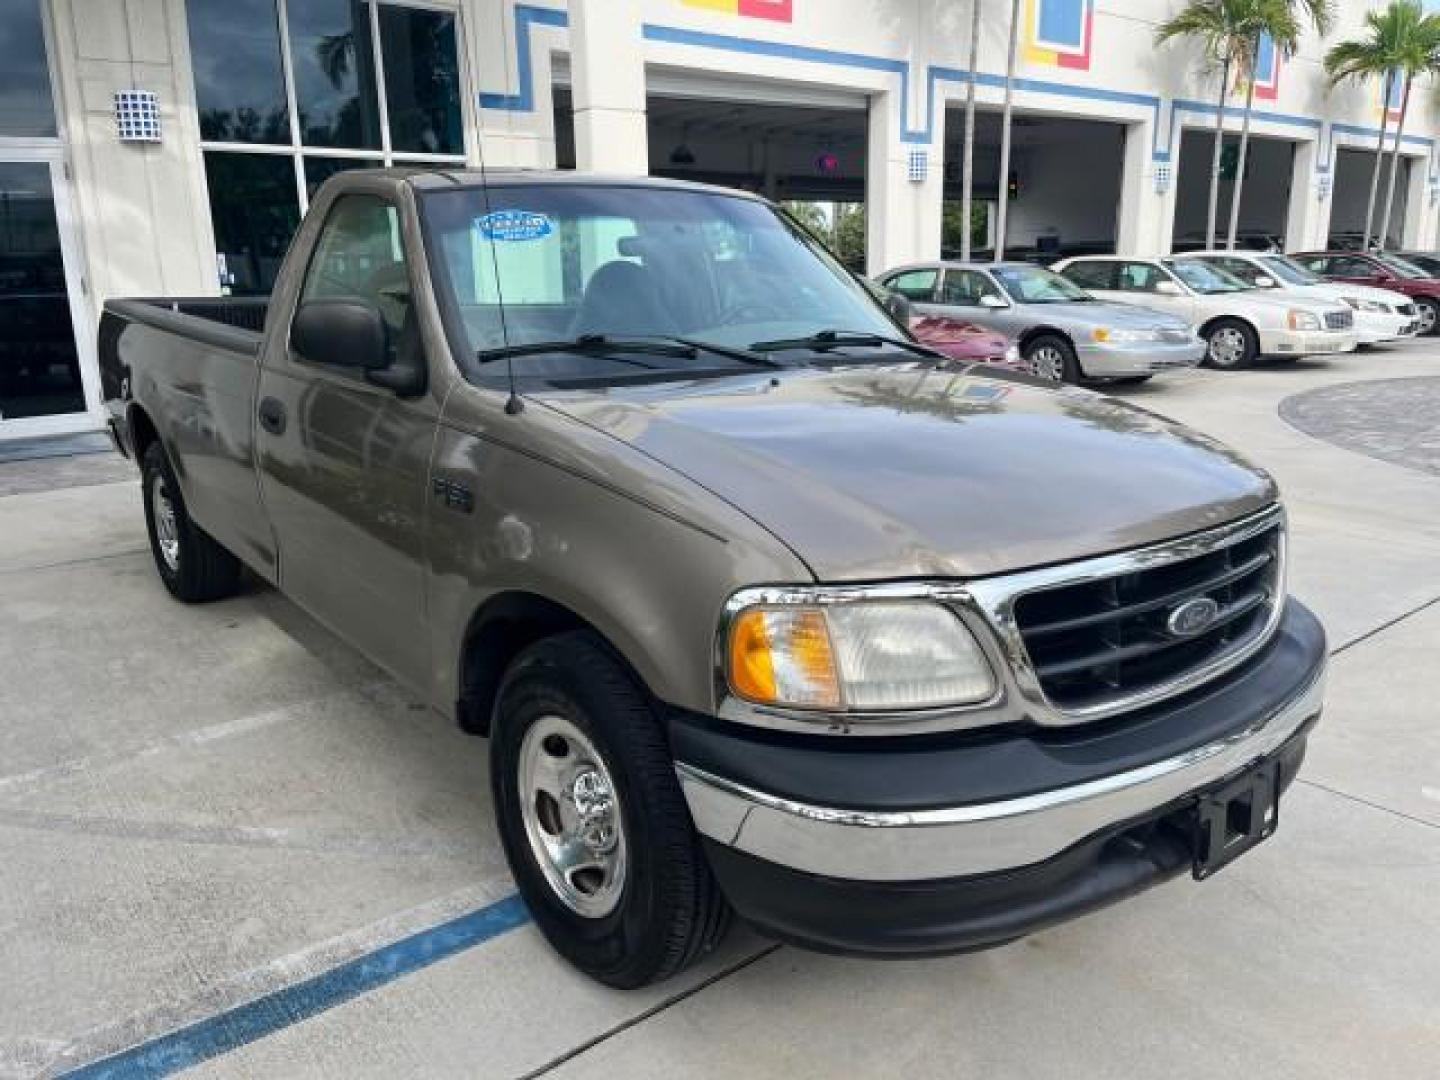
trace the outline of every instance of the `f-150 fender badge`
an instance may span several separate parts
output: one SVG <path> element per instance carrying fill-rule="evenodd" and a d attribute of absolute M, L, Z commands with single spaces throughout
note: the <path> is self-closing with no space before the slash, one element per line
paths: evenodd
<path fill-rule="evenodd" d="M 554 223 L 547 215 L 537 212 L 512 209 L 492 212 L 476 219 L 474 223 L 476 230 L 483 239 L 498 242 L 525 242 L 543 239 L 554 233 Z"/>
<path fill-rule="evenodd" d="M 466 487 L 458 482 L 441 477 L 437 477 L 432 480 L 432 492 L 446 508 L 468 514 L 474 510 L 474 500 L 472 492 Z"/>

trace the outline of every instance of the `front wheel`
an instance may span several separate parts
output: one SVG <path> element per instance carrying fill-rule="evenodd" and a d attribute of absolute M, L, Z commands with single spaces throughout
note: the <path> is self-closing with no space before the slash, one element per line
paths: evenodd
<path fill-rule="evenodd" d="M 1059 336 L 1046 334 L 1035 338 L 1025 346 L 1023 354 L 1032 375 L 1054 382 L 1075 384 L 1079 381 L 1080 373 L 1077 357 L 1071 344 Z"/>
<path fill-rule="evenodd" d="M 1206 335 L 1207 350 L 1204 363 L 1208 366 L 1223 370 L 1238 370 L 1252 365 L 1259 355 L 1259 343 L 1256 333 L 1248 324 L 1234 319 L 1222 319 L 1213 325 Z"/>
<path fill-rule="evenodd" d="M 1415 301 L 1419 327 L 1417 336 L 1433 336 L 1440 328 L 1440 303 L 1428 298 L 1419 298 Z"/>
<path fill-rule="evenodd" d="M 159 440 L 151 443 L 141 458 L 142 493 L 147 530 L 156 567 L 166 588 L 175 598 L 188 603 L 206 602 L 230 596 L 238 590 L 242 571 L 241 563 L 236 557 L 197 526 L 188 514 L 176 477 Z"/>
<path fill-rule="evenodd" d="M 716 945 L 729 925 L 730 910 L 713 878 L 676 777 L 661 719 L 636 681 L 593 634 L 578 632 L 547 639 L 525 650 L 509 669 L 500 692 L 491 739 L 491 782 L 501 838 L 520 893 L 549 943 L 576 967 L 602 983 L 622 989 L 638 988 L 678 973 Z"/>

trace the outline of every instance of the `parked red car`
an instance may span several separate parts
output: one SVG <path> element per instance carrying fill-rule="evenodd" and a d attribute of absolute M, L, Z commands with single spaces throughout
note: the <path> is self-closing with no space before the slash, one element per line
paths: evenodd
<path fill-rule="evenodd" d="M 1386 289 L 1413 297 L 1421 334 L 1434 335 L 1440 328 L 1440 278 L 1430 276 L 1424 269 L 1398 256 L 1382 252 L 1332 251 L 1294 254 L 1292 258 L 1314 273 L 1334 282 L 1359 284 Z"/>
<path fill-rule="evenodd" d="M 913 316 L 909 321 L 910 330 L 920 342 L 954 359 L 970 362 L 979 362 L 1001 365 L 1020 372 L 1029 370 L 1016 345 L 1003 335 L 980 327 L 964 320 L 935 315 Z"/>

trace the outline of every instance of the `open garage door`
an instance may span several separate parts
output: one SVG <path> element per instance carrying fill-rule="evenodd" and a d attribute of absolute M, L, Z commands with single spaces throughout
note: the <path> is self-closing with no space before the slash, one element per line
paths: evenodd
<path fill-rule="evenodd" d="M 1355 148 L 1341 147 L 1337 150 L 1332 193 L 1332 205 L 1329 244 L 1332 248 L 1359 248 L 1362 244 L 1366 226 L 1365 220 L 1376 152 Z M 1412 158 L 1402 157 L 1396 182 L 1394 204 L 1386 237 L 1386 248 L 1400 248 L 1407 216 Z M 1380 232 L 1390 168 L 1388 153 L 1382 166 L 1375 206 L 1371 237 Z"/>
<path fill-rule="evenodd" d="M 1113 253 L 1116 244 L 1126 135 L 1125 124 L 1019 113 L 1013 117 L 1011 175 L 1005 179 L 1010 191 L 1006 257 L 1048 261 L 1069 255 Z M 994 204 L 1000 189 L 1001 113 L 982 109 L 976 115 L 974 196 L 976 203 L 972 224 L 972 242 L 977 257 L 985 257 L 993 245 Z M 959 256 L 963 225 L 960 219 L 965 109 L 952 106 L 946 110 L 946 210 L 942 250 L 946 257 Z"/>
<path fill-rule="evenodd" d="M 863 95 L 781 84 L 708 79 L 683 73 L 648 71 L 647 119 L 650 173 L 756 192 L 788 205 L 807 225 L 826 238 L 845 261 L 859 270 L 865 259 L 864 207 L 868 133 L 867 102 Z M 574 167 L 573 125 L 569 87 L 556 86 L 555 96 L 558 165 Z"/>
<path fill-rule="evenodd" d="M 1285 250 L 1294 166 L 1295 142 L 1251 134 L 1236 241 L 1241 248 Z M 1177 180 L 1173 250 L 1180 251 L 1204 248 L 1213 153 L 1213 131 L 1190 129 L 1183 133 Z M 1239 135 L 1226 133 L 1223 149 L 1215 246 L 1224 247 L 1238 164 Z"/>

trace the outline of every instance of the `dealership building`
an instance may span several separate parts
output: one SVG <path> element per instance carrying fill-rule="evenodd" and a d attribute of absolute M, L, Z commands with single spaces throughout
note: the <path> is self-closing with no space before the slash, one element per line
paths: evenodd
<path fill-rule="evenodd" d="M 95 429 L 100 407 L 94 341 L 100 308 L 108 296 L 265 292 L 315 187 L 339 169 L 384 165 L 531 167 L 681 176 L 762 192 L 776 199 L 865 205 L 864 259 L 870 271 L 940 254 L 946 203 L 959 198 L 966 87 L 977 85 L 975 189 L 983 205 L 1011 190 L 1009 243 L 1046 251 L 1081 245 L 1153 254 L 1204 232 L 1217 82 L 1193 44 L 1155 45 L 1155 26 L 1180 7 L 1180 0 L 1022 0 L 1015 88 L 1014 155 L 1007 177 L 998 168 L 1010 4 L 985 0 L 977 70 L 968 71 L 971 0 L 122 0 L 0 0 L 0 389 L 0 440 Z M 1376 133 L 1390 102 L 1376 83 L 1329 87 L 1320 62 L 1327 43 L 1309 35 L 1293 58 L 1262 49 L 1240 228 L 1299 250 L 1362 228 Z M 1428 83 L 1410 108 L 1391 236 L 1406 247 L 1435 247 L 1440 183 L 1435 155 L 1436 118 Z M 1345 3 L 1329 41 L 1360 35 L 1370 3 Z M 1225 107 L 1227 129 L 1239 132 L 1243 95 L 1237 90 Z M 1235 168 L 1222 169 L 1222 211 L 1228 209 Z"/>

